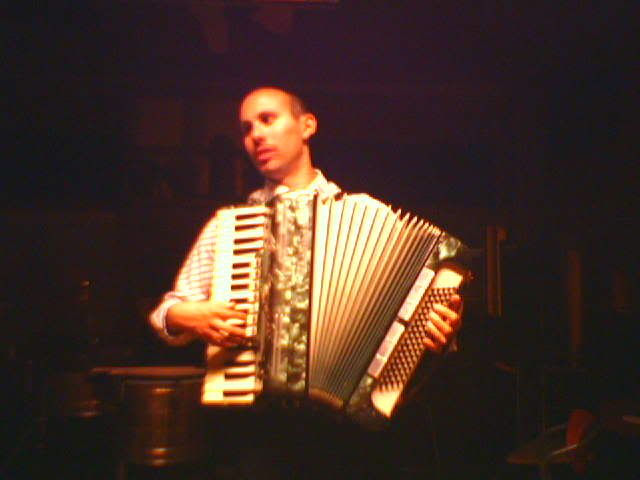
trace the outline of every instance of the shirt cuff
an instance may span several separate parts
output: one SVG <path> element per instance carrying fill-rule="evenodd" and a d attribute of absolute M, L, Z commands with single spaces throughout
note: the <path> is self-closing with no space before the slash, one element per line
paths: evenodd
<path fill-rule="evenodd" d="M 181 303 L 181 299 L 174 298 L 165 300 L 151 313 L 149 319 L 151 324 L 158 335 L 168 344 L 174 346 L 182 346 L 187 344 L 194 340 L 195 336 L 189 332 L 186 332 L 175 335 L 168 332 L 166 324 L 166 316 L 169 309 L 176 304 Z"/>

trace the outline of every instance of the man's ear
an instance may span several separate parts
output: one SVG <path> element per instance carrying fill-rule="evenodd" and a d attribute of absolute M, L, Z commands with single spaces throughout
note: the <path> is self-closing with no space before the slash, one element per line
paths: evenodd
<path fill-rule="evenodd" d="M 305 141 L 315 134 L 317 130 L 317 119 L 313 114 L 309 113 L 301 114 L 300 120 L 302 127 L 302 136 Z"/>

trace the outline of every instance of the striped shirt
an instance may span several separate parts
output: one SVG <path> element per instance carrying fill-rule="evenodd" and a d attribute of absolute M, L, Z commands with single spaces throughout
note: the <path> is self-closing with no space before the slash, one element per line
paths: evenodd
<path fill-rule="evenodd" d="M 172 306 L 184 301 L 203 301 L 209 298 L 212 277 L 215 269 L 213 252 L 215 248 L 217 225 L 217 221 L 213 217 L 203 228 L 180 269 L 174 284 L 173 290 L 166 293 L 159 304 L 149 317 L 150 324 L 162 339 L 171 345 L 185 345 L 194 339 L 194 335 L 188 332 L 177 335 L 170 335 L 166 328 L 166 318 L 167 312 Z M 303 190 L 317 192 L 322 199 L 331 198 L 341 191 L 336 184 L 327 181 L 323 174 L 317 169 L 315 179 Z M 264 187 L 252 193 L 248 199 L 248 203 L 253 205 L 265 203 L 271 200 L 274 196 L 286 193 L 289 189 L 285 186 L 267 182 Z"/>

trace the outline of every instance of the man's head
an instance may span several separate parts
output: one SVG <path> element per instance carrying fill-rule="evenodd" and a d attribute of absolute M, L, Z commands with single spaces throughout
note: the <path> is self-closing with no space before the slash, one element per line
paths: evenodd
<path fill-rule="evenodd" d="M 308 111 L 301 100 L 293 94 L 277 88 L 268 87 L 254 90 L 245 96 L 240 106 L 239 119 L 245 148 L 257 169 L 267 178 L 275 182 L 296 186 L 297 179 L 307 177 L 313 171 L 308 141 L 318 128 L 315 116 Z"/>

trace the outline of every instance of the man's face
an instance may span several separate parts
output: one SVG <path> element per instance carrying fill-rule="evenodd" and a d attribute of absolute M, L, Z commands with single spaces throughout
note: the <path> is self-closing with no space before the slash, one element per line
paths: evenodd
<path fill-rule="evenodd" d="M 308 121 L 309 115 L 304 114 L 297 118 L 292 114 L 290 99 L 286 93 L 273 89 L 262 89 L 250 93 L 243 101 L 240 108 L 240 123 L 245 148 L 257 169 L 266 177 L 274 181 L 281 181 L 301 167 L 310 158 L 306 141 L 315 130 L 315 122 L 311 129 Z"/>

